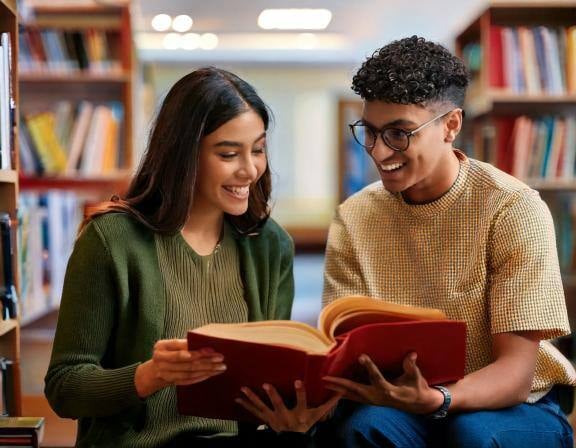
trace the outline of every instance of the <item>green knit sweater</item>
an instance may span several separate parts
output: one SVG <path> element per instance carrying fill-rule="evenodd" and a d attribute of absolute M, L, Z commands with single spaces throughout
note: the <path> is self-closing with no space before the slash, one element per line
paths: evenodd
<path fill-rule="evenodd" d="M 166 312 L 165 287 L 158 262 L 154 233 L 124 214 L 112 213 L 98 218 L 88 225 L 78 239 L 68 265 L 51 361 L 45 380 L 45 393 L 52 407 L 60 416 L 79 419 L 77 446 L 130 446 L 130 435 L 145 429 L 147 402 L 137 396 L 134 384 L 134 373 L 138 364 L 151 358 L 154 343 L 162 337 Z M 292 272 L 293 246 L 290 237 L 272 220 L 268 220 L 258 236 L 244 237 L 235 235 L 238 251 L 249 320 L 289 319 L 294 289 Z M 158 439 L 149 446 L 159 446 L 166 441 L 167 434 L 159 434 Z"/>

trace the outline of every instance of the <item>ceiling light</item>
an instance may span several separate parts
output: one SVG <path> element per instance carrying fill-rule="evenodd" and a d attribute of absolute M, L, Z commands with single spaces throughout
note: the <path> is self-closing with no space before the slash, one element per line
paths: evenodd
<path fill-rule="evenodd" d="M 218 38 L 215 34 L 211 33 L 205 33 L 200 36 L 200 48 L 201 48 L 205 50 L 211 50 L 217 47 L 218 43 Z"/>
<path fill-rule="evenodd" d="M 182 36 L 180 44 L 181 48 L 188 50 L 192 50 L 196 49 L 200 46 L 201 40 L 200 35 L 196 33 L 187 33 Z"/>
<path fill-rule="evenodd" d="M 166 14 L 158 14 L 152 19 L 151 24 L 154 30 L 161 32 L 168 30 L 171 26 L 172 20 L 170 16 Z"/>
<path fill-rule="evenodd" d="M 192 27 L 193 21 L 191 17 L 187 15 L 179 15 L 173 19 L 172 23 L 172 27 L 174 31 L 181 32 L 183 33 L 187 31 Z"/>
<path fill-rule="evenodd" d="M 329 24 L 332 18 L 332 12 L 326 9 L 266 9 L 261 12 L 258 18 L 258 25 L 262 28 L 268 30 L 272 29 L 291 30 L 299 29 L 314 30 L 321 30 L 326 28 Z"/>
<path fill-rule="evenodd" d="M 165 49 L 171 50 L 175 50 L 179 48 L 181 44 L 181 35 L 177 33 L 167 33 L 164 37 L 163 41 L 163 45 Z"/>
<path fill-rule="evenodd" d="M 304 49 L 311 49 L 315 48 L 318 44 L 318 39 L 316 35 L 312 33 L 302 33 L 298 35 L 297 40 L 297 44 L 299 48 Z"/>

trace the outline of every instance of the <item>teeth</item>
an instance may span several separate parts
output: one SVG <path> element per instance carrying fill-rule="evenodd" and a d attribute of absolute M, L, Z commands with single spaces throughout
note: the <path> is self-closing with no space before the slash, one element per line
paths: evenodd
<path fill-rule="evenodd" d="M 405 164 L 401 163 L 395 163 L 393 164 L 380 164 L 381 169 L 384 171 L 391 171 L 399 168 L 403 166 Z"/>
<path fill-rule="evenodd" d="M 242 187 L 234 186 L 225 186 L 224 188 L 228 191 L 239 197 L 243 197 L 248 195 L 249 193 L 249 186 L 240 186 Z"/>

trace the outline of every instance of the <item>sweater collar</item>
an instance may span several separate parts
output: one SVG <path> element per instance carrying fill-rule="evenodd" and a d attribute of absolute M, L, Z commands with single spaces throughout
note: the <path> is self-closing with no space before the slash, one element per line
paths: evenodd
<path fill-rule="evenodd" d="M 424 218 L 434 216 L 451 207 L 465 189 L 466 182 L 468 175 L 470 163 L 468 158 L 464 153 L 459 150 L 453 150 L 459 161 L 460 165 L 458 176 L 453 184 L 447 192 L 437 199 L 431 202 L 423 204 L 413 204 L 406 202 L 400 193 L 394 193 L 392 194 L 402 209 L 406 210 L 414 216 Z"/>

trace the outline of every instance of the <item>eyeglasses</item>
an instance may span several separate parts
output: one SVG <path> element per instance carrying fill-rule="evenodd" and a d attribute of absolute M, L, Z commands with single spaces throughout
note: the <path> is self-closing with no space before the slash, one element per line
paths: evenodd
<path fill-rule="evenodd" d="M 349 125 L 350 129 L 355 140 L 369 152 L 375 147 L 378 135 L 380 135 L 384 143 L 391 149 L 395 151 L 402 152 L 407 150 L 409 146 L 411 137 L 418 132 L 430 124 L 446 115 L 456 109 L 454 109 L 435 117 L 411 131 L 407 131 L 401 128 L 389 127 L 381 129 L 376 129 L 366 124 L 361 119 Z"/>

